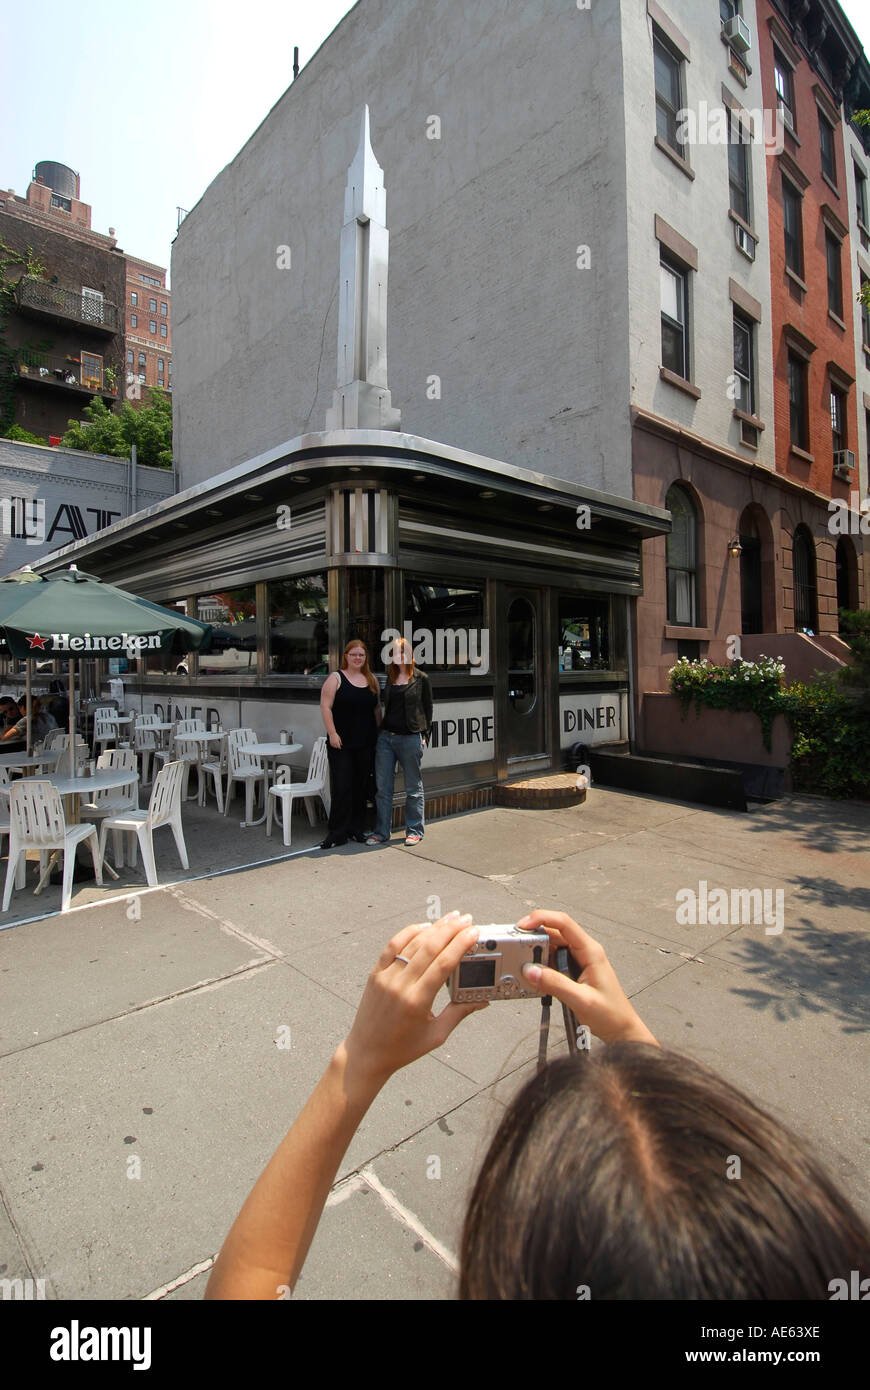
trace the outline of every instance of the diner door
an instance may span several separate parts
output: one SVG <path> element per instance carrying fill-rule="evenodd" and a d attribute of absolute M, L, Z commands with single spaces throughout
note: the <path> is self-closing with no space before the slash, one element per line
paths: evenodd
<path fill-rule="evenodd" d="M 546 670 L 544 636 L 544 607 L 540 590 L 503 585 L 498 606 L 500 632 L 499 636 L 500 676 L 497 686 L 497 728 L 499 732 L 498 760 L 500 777 L 512 777 L 524 771 L 544 770 L 550 761 L 546 738 Z"/>

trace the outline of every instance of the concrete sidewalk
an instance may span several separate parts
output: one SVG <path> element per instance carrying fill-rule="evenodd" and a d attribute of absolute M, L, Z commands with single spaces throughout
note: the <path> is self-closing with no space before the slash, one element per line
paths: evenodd
<path fill-rule="evenodd" d="M 0 932 L 0 1277 L 44 1279 L 47 1298 L 201 1298 L 211 1262 L 250 1187 L 349 1027 L 368 971 L 390 935 L 403 924 L 458 906 L 483 921 L 515 921 L 535 904 L 568 910 L 603 942 L 627 992 L 659 1039 L 712 1065 L 815 1144 L 822 1159 L 864 1213 L 870 1216 L 867 1091 L 870 1056 L 870 806 L 794 797 L 744 815 L 594 788 L 583 806 L 553 813 L 492 809 L 430 824 L 421 846 L 304 851 L 314 835 L 294 830 L 294 858 L 259 831 L 242 832 L 258 859 L 268 843 L 275 862 L 176 883 L 129 900 L 92 888 L 93 903 Z M 526 1002 L 496 1005 L 463 1023 L 442 1049 L 398 1074 L 382 1093 L 351 1145 L 298 1287 L 296 1298 L 449 1298 L 468 1186 L 506 1103 L 534 1066 L 539 1008 Z M 773 935 L 762 925 L 677 925 L 676 894 L 706 887 L 782 890 L 785 930 Z"/>

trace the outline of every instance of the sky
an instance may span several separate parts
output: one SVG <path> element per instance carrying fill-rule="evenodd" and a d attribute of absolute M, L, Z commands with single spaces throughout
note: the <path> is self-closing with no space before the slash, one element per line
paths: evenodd
<path fill-rule="evenodd" d="M 5 43 L 0 88 L 0 185 L 24 196 L 36 161 L 53 159 L 81 173 L 81 200 L 92 205 L 92 227 L 106 234 L 112 226 L 121 249 L 168 268 L 180 207 L 190 211 L 222 168 L 232 160 L 292 81 L 293 48 L 298 46 L 303 67 L 352 6 L 349 0 L 248 0 L 242 5 L 220 0 L 148 0 L 141 7 L 128 3 L 90 11 L 67 0 L 39 0 L 38 6 L 24 11 L 19 0 L 0 0 L 0 31 Z M 870 0 L 840 0 L 845 13 L 870 55 Z M 554 0 L 515 0 L 543 7 Z"/>

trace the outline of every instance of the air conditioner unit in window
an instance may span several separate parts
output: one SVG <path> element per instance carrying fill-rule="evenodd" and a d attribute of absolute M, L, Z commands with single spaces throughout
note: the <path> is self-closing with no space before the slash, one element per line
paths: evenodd
<path fill-rule="evenodd" d="M 723 34 L 730 44 L 740 53 L 747 53 L 751 48 L 751 31 L 745 20 L 739 15 L 735 15 L 723 24 Z"/>
<path fill-rule="evenodd" d="M 780 101 L 778 104 L 778 110 L 784 124 L 789 131 L 793 134 L 795 133 L 794 118 L 790 108 L 785 105 Z"/>
<path fill-rule="evenodd" d="M 751 260 L 755 260 L 756 244 L 756 240 L 748 231 L 739 224 L 735 222 L 734 227 L 735 241 L 739 250 Z"/>
<path fill-rule="evenodd" d="M 834 471 L 837 476 L 844 479 L 849 480 L 855 468 L 855 455 L 853 451 L 849 450 L 840 450 L 834 452 Z"/>

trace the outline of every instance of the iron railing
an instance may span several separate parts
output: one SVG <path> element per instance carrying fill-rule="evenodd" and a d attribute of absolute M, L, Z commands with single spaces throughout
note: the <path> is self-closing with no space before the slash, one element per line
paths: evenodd
<path fill-rule="evenodd" d="M 83 366 L 79 359 L 23 350 L 20 354 L 18 365 L 19 376 L 42 381 L 53 385 L 58 384 L 112 396 L 118 395 L 117 384 L 109 385 L 111 379 L 107 374 L 114 369 L 97 366 L 96 370 Z"/>
<path fill-rule="evenodd" d="M 117 306 L 98 295 L 74 290 L 33 277 L 22 277 L 16 288 L 16 299 L 19 307 L 54 316 L 72 320 L 77 323 L 110 332 L 117 332 L 119 327 L 119 315 Z"/>

